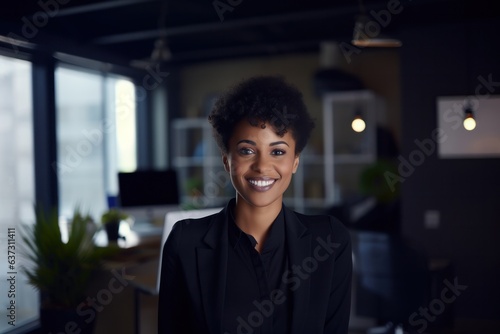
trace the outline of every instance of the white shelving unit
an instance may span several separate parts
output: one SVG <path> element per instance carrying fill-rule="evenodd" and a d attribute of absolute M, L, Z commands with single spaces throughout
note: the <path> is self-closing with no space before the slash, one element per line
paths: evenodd
<path fill-rule="evenodd" d="M 206 118 L 188 118 L 186 119 L 177 119 L 172 121 L 173 141 L 173 166 L 177 171 L 179 180 L 182 204 L 194 207 L 211 207 L 223 205 L 229 198 L 234 196 L 234 192 L 228 175 L 224 170 L 221 158 L 220 152 L 212 135 L 212 128 Z"/>
<path fill-rule="evenodd" d="M 376 161 L 377 155 L 376 131 L 377 124 L 383 116 L 385 107 L 383 99 L 369 90 L 339 92 L 326 94 L 323 99 L 324 160 L 325 205 L 329 206 L 337 204 L 345 198 L 357 193 L 359 184 L 359 177 L 362 170 Z M 357 112 L 360 113 L 366 124 L 365 131 L 358 133 L 352 130 L 351 123 Z"/>
<path fill-rule="evenodd" d="M 316 208 L 324 208 L 324 192 L 323 169 L 323 156 L 318 154 L 309 154 L 306 150 L 301 154 L 299 167 L 292 180 L 289 190 L 285 193 L 284 200 L 285 204 L 291 207 L 298 212 L 306 212 Z"/>

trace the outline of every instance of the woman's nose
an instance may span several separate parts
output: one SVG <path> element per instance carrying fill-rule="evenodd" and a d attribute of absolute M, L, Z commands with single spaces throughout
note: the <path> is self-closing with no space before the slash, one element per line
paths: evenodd
<path fill-rule="evenodd" d="M 254 163 L 252 165 L 252 169 L 260 173 L 264 173 L 270 169 L 271 165 L 270 159 L 266 156 L 261 154 L 257 154 L 255 157 Z"/>

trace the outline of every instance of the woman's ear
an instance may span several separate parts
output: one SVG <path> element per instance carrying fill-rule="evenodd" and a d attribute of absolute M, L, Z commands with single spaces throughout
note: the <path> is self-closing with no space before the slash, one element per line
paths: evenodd
<path fill-rule="evenodd" d="M 295 174 L 297 170 L 299 165 L 300 155 L 298 154 L 296 154 L 293 165 L 292 173 Z"/>
<path fill-rule="evenodd" d="M 228 158 L 226 154 L 222 154 L 222 159 L 225 171 L 229 173 L 230 171 L 228 160 Z"/>

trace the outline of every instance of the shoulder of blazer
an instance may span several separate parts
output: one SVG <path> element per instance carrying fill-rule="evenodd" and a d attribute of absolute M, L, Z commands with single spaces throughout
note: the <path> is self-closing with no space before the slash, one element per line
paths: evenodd
<path fill-rule="evenodd" d="M 225 213 L 223 209 L 222 211 L 202 218 L 190 218 L 181 220 L 175 223 L 169 236 L 169 239 L 173 239 L 174 243 L 179 246 L 183 245 L 188 247 L 199 244 L 203 239 L 209 230 L 216 224 L 221 225 L 225 218 Z"/>
<path fill-rule="evenodd" d="M 337 218 L 329 215 L 308 215 L 289 210 L 292 214 L 296 216 L 299 221 L 307 228 L 314 238 L 318 237 L 325 237 L 329 235 L 338 242 L 346 243 L 345 242 L 350 243 L 350 235 L 349 231 L 344 224 L 340 222 Z"/>

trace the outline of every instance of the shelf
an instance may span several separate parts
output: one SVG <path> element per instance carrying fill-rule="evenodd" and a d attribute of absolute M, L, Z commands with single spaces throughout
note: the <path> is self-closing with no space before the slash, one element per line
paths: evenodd
<path fill-rule="evenodd" d="M 376 139 L 377 123 L 382 117 L 385 106 L 381 98 L 369 90 L 328 93 L 323 96 L 323 126 L 324 136 L 323 141 L 325 154 L 324 158 L 325 166 L 324 180 L 325 184 L 325 202 L 329 205 L 341 203 L 343 199 L 359 192 L 360 176 L 366 168 L 377 160 L 377 143 Z M 352 130 L 351 123 L 355 116 L 360 113 L 366 124 L 365 130 L 359 133 Z"/>
<path fill-rule="evenodd" d="M 325 163 L 323 161 L 324 158 L 323 155 L 314 154 L 316 155 L 314 155 L 306 154 L 300 156 L 300 163 L 313 164 L 321 164 Z"/>
<path fill-rule="evenodd" d="M 173 128 L 177 130 L 181 130 L 188 129 L 192 128 L 197 129 L 209 128 L 210 124 L 209 124 L 207 119 L 205 118 L 179 118 L 181 119 L 176 119 L 172 121 Z"/>
<path fill-rule="evenodd" d="M 357 155 L 351 154 L 338 154 L 340 155 L 335 155 L 334 159 L 334 163 L 337 164 L 369 164 L 374 162 L 375 160 L 375 155 L 373 154 L 361 154 Z"/>
<path fill-rule="evenodd" d="M 172 121 L 172 132 L 175 139 L 174 144 L 172 164 L 177 171 L 181 190 L 181 205 L 198 208 L 220 206 L 229 199 L 228 194 L 232 187 L 228 176 L 224 169 L 220 153 L 212 134 L 212 128 L 206 118 L 188 118 L 186 119 L 177 119 Z"/>
<path fill-rule="evenodd" d="M 183 157 L 179 156 L 174 158 L 173 163 L 175 167 L 182 168 L 189 167 L 218 166 L 223 167 L 222 160 L 221 156 L 213 157 Z"/>

